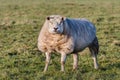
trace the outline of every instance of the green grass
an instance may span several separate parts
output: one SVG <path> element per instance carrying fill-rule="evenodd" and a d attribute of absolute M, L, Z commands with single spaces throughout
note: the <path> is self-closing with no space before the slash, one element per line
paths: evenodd
<path fill-rule="evenodd" d="M 120 0 L 0 0 L 0 80 L 119 80 L 120 78 Z M 65 73 L 61 72 L 60 71 L 60 54 L 57 55 L 55 54 L 52 55 L 52 59 L 50 63 L 50 65 L 47 72 L 45 73 L 42 72 L 44 68 L 45 59 L 45 55 L 39 51 L 38 52 L 37 44 L 37 40 L 40 29 L 43 24 L 46 17 L 47 16 L 51 15 L 52 14 L 58 14 L 69 17 L 74 18 L 86 18 L 93 22 L 96 25 L 98 40 L 99 38 L 100 50 L 98 57 L 98 61 L 100 66 L 100 70 L 95 70 L 93 66 L 93 62 L 88 50 L 86 50 L 80 54 L 79 59 L 79 67 L 77 71 L 72 71 L 72 55 L 68 55 L 65 67 L 66 67 Z"/>

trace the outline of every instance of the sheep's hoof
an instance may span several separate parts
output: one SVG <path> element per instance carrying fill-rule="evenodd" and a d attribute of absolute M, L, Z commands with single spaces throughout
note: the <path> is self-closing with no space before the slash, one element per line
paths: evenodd
<path fill-rule="evenodd" d="M 44 74 L 46 71 L 43 71 Z"/>
<path fill-rule="evenodd" d="M 44 74 L 47 70 L 44 69 L 43 73 L 44 71 Z"/>
<path fill-rule="evenodd" d="M 99 67 L 95 67 L 96 70 L 100 68 Z"/>
<path fill-rule="evenodd" d="M 63 70 L 61 70 L 61 72 L 66 72 Z"/>
<path fill-rule="evenodd" d="M 96 65 L 94 67 L 96 70 L 100 68 L 98 67 L 100 66 Z"/>
<path fill-rule="evenodd" d="M 77 71 L 77 68 L 73 68 L 75 69 L 72 69 L 72 71 Z"/>

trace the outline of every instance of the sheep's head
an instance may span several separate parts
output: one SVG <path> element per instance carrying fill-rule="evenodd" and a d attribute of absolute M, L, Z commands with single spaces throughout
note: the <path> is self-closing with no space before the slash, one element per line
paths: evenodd
<path fill-rule="evenodd" d="M 58 15 L 52 15 L 48 17 L 47 16 L 48 26 L 48 31 L 53 34 L 62 34 L 64 29 L 63 23 L 64 19 L 62 16 Z"/>

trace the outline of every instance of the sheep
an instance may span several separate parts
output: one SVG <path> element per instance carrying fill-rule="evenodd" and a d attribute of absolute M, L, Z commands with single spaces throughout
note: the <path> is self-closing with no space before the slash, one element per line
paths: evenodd
<path fill-rule="evenodd" d="M 63 17 L 60 15 L 51 15 L 47 17 L 43 26 L 39 34 L 38 41 L 38 48 L 40 51 L 45 53 L 46 57 L 46 61 L 44 69 L 44 73 L 45 72 L 47 71 L 51 56 L 52 53 L 55 52 L 60 53 L 61 55 L 61 71 L 64 71 L 64 67 L 67 55 L 72 53 L 73 55 L 73 70 L 76 70 L 78 66 L 78 52 L 84 51 L 83 50 L 87 47 L 88 47 L 91 53 L 94 63 L 94 68 L 97 69 L 98 69 L 97 55 L 99 51 L 99 47 L 98 40 L 96 36 L 96 29 L 94 25 L 88 20 L 84 18 L 71 18 Z"/>

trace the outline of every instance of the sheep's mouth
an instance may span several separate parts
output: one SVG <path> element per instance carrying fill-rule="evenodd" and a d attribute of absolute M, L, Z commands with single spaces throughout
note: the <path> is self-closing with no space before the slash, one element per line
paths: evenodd
<path fill-rule="evenodd" d="M 53 34 L 60 34 L 60 32 L 58 31 L 54 31 Z"/>
<path fill-rule="evenodd" d="M 54 30 L 49 32 L 52 34 L 59 34 L 59 32 Z"/>

